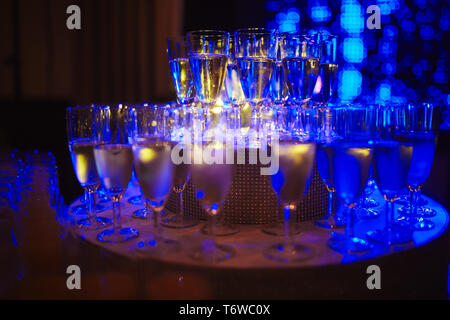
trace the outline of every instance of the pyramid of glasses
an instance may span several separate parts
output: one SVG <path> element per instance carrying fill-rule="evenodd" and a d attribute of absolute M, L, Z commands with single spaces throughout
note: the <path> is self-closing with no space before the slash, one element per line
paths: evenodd
<path fill-rule="evenodd" d="M 155 242 L 148 242 L 152 250 L 172 250 L 177 245 L 157 232 L 159 224 L 169 228 L 190 228 L 206 217 L 209 221 L 203 231 L 210 235 L 230 235 L 239 231 L 236 225 L 241 223 L 268 224 L 283 216 L 286 223 L 263 229 L 266 233 L 286 235 L 286 242 L 267 249 L 264 254 L 270 259 L 288 261 L 302 258 L 310 250 L 288 238 L 299 230 L 288 221 L 316 220 L 317 225 L 328 228 L 347 226 L 345 235 L 337 234 L 330 238 L 328 246 L 339 251 L 366 251 L 372 246 L 368 241 L 354 236 L 352 229 L 354 218 L 379 218 L 379 212 L 369 207 L 376 202 L 369 197 L 376 183 L 386 202 L 386 228 L 369 232 L 366 238 L 371 241 L 391 244 L 411 241 L 413 231 L 433 228 L 433 222 L 426 219 L 436 213 L 418 204 L 418 194 L 432 167 L 441 107 L 430 103 L 394 105 L 345 104 L 334 101 L 336 71 L 336 37 L 325 34 L 283 34 L 263 29 L 240 29 L 231 40 L 229 33 L 221 31 L 195 31 L 182 38 L 168 39 L 168 57 L 178 101 L 169 104 L 113 105 L 69 108 L 67 113 L 70 151 L 77 178 L 86 192 L 86 201 L 82 209 L 88 216 L 77 221 L 78 227 L 89 230 L 104 229 L 96 236 L 99 241 L 118 243 L 137 237 L 140 230 L 120 225 L 120 201 L 131 179 L 138 183 L 146 207 L 132 213 L 135 219 L 152 219 L 155 227 Z M 213 237 L 213 247 L 199 249 L 193 257 L 216 261 L 229 258 L 232 254 L 228 247 L 216 244 Z M 97 217 L 98 208 L 94 201 L 99 186 L 113 202 L 113 218 Z M 411 194 L 409 203 L 398 218 L 392 204 L 409 189 Z M 338 215 L 337 198 L 344 209 Z M 222 217 L 224 221 L 216 225 L 216 217 Z"/>

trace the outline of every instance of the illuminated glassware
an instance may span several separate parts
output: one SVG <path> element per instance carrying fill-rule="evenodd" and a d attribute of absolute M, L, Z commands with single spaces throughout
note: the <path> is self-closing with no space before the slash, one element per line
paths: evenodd
<path fill-rule="evenodd" d="M 376 135 L 373 145 L 374 149 L 374 159 L 373 163 L 374 175 L 378 188 L 386 200 L 385 221 L 385 225 L 383 229 L 379 229 L 367 232 L 367 238 L 374 242 L 380 243 L 388 247 L 395 244 L 402 243 L 406 243 L 412 240 L 412 233 L 407 230 L 403 230 L 394 226 L 395 217 L 394 202 L 407 186 L 407 179 L 412 157 L 413 147 L 412 143 L 400 128 L 400 124 L 396 116 L 396 107 L 391 105 L 377 107 L 377 112 Z"/>
<path fill-rule="evenodd" d="M 117 244 L 129 240 L 138 236 L 139 232 L 134 227 L 121 227 L 121 215 L 120 200 L 125 192 L 128 184 L 131 178 L 133 163 L 132 151 L 129 136 L 129 122 L 127 106 L 121 104 L 101 107 L 99 119 L 97 124 L 99 129 L 99 144 L 95 146 L 94 151 L 95 162 L 99 177 L 102 185 L 113 202 L 113 228 L 105 230 L 97 235 L 98 241 Z"/>
<path fill-rule="evenodd" d="M 408 104 L 398 108 L 396 115 L 401 123 L 401 127 L 413 146 L 413 151 L 411 163 L 407 181 L 410 194 L 410 204 L 400 208 L 399 211 L 402 216 L 398 221 L 400 225 L 417 230 L 429 230 L 433 228 L 434 224 L 431 220 L 427 219 L 436 215 L 436 210 L 418 204 L 419 195 L 423 185 L 430 173 L 432 166 L 438 137 L 437 132 L 439 128 L 441 108 L 438 104 L 426 103 L 419 103 L 415 104 Z"/>
<path fill-rule="evenodd" d="M 167 52 L 169 60 L 170 69 L 174 85 L 178 100 L 182 105 L 186 105 L 192 102 L 195 97 L 195 89 L 188 53 L 188 45 L 186 37 L 180 36 L 167 39 Z"/>
<path fill-rule="evenodd" d="M 295 33 L 293 34 L 287 34 L 281 39 L 280 54 L 282 61 L 285 82 L 288 86 L 290 99 L 297 104 L 305 104 L 310 100 L 319 74 L 320 66 L 320 57 L 319 46 L 316 40 L 306 35 Z"/>
<path fill-rule="evenodd" d="M 194 250 L 191 255 L 194 259 L 212 262 L 217 262 L 226 260 L 235 255 L 234 250 L 230 247 L 216 243 L 216 220 L 221 210 L 231 185 L 234 174 L 234 170 L 233 165 L 226 163 L 226 144 L 218 140 L 211 140 L 209 141 L 195 142 L 191 145 L 192 159 L 192 163 L 190 167 L 192 180 L 195 192 L 197 198 L 208 215 L 208 233 L 209 239 L 202 242 L 202 245 Z"/>
<path fill-rule="evenodd" d="M 239 77 L 246 101 L 253 106 L 261 106 L 268 96 L 270 86 L 270 82 L 275 63 L 277 47 L 277 34 L 275 31 L 262 28 L 250 28 L 246 29 L 240 29 L 235 32 L 235 55 L 237 62 L 237 66 Z"/>
<path fill-rule="evenodd" d="M 318 33 L 317 38 L 319 49 L 320 63 L 319 72 L 312 95 L 312 100 L 317 104 L 326 104 L 334 98 L 336 93 L 338 64 L 337 57 L 337 36 L 323 33 Z"/>
<path fill-rule="evenodd" d="M 192 72 L 197 99 L 206 106 L 214 106 L 221 93 L 226 71 L 229 52 L 229 33 L 224 31 L 208 30 L 201 30 L 197 31 L 192 31 L 187 34 L 190 67 Z"/>
<path fill-rule="evenodd" d="M 67 108 L 66 115 L 68 139 L 72 162 L 76 176 L 85 193 L 86 204 L 76 207 L 76 215 L 88 214 L 87 218 L 79 220 L 77 223 L 80 228 L 88 230 L 93 230 L 105 227 L 112 221 L 104 217 L 97 217 L 96 213 L 99 209 L 99 205 L 95 204 L 95 194 L 100 184 L 100 180 L 95 166 L 94 155 L 94 148 L 99 142 L 98 129 L 97 122 L 100 115 L 100 108 L 91 106 L 79 106 L 77 107 L 71 107 Z"/>
<path fill-rule="evenodd" d="M 346 107 L 344 113 L 344 122 L 342 126 L 339 126 L 337 132 L 342 139 L 333 140 L 329 143 L 321 146 L 329 153 L 333 169 L 330 173 L 330 179 L 333 183 L 336 194 L 343 203 L 345 207 L 345 213 L 346 221 L 344 234 L 333 232 L 331 237 L 328 242 L 329 247 L 344 254 L 350 253 L 363 252 L 371 249 L 371 244 L 354 234 L 354 224 L 355 212 L 354 208 L 366 185 L 369 175 L 369 171 L 372 160 L 373 152 L 371 141 L 373 131 L 374 115 L 371 109 L 360 106 L 351 105 Z"/>
<path fill-rule="evenodd" d="M 318 172 L 329 193 L 329 198 L 328 213 L 322 219 L 315 221 L 315 224 L 323 228 L 332 229 L 345 226 L 344 218 L 336 214 L 336 194 L 334 184 L 331 173 L 334 171 L 332 153 L 329 144 L 342 138 L 339 134 L 340 127 L 344 126 L 346 105 L 337 105 L 317 106 L 314 109 L 317 119 L 316 132 L 317 151 L 316 156 Z"/>

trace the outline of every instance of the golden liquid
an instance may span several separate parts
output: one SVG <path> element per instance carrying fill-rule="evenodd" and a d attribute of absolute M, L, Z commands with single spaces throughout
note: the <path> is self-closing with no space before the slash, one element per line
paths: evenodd
<path fill-rule="evenodd" d="M 131 146 L 118 144 L 107 144 L 105 145 L 100 145 L 95 147 L 94 152 L 96 167 L 102 184 L 110 194 L 122 194 L 125 190 L 131 178 L 133 161 Z"/>
<path fill-rule="evenodd" d="M 70 145 L 71 158 L 75 173 L 80 184 L 83 187 L 96 188 L 100 183 L 99 178 L 95 164 L 94 153 L 94 142 L 72 142 Z"/>
<path fill-rule="evenodd" d="M 197 95 L 200 101 L 207 103 L 215 102 L 221 92 L 226 71 L 227 61 L 227 56 L 218 54 L 199 54 L 189 58 L 191 68 Z"/>
<path fill-rule="evenodd" d="M 283 177 L 283 182 L 279 194 L 279 198 L 282 203 L 295 203 L 300 200 L 303 195 L 306 191 L 307 185 L 307 180 L 310 178 L 315 158 L 316 147 L 314 143 L 301 143 L 290 141 L 284 141 L 279 143 L 279 167 Z"/>
<path fill-rule="evenodd" d="M 174 171 L 174 165 L 171 159 L 171 144 L 163 142 L 144 142 L 146 141 L 133 145 L 133 155 L 136 174 L 143 192 L 145 198 L 150 200 L 157 207 L 162 207 L 167 199 L 172 188 L 172 182 Z"/>
<path fill-rule="evenodd" d="M 233 179 L 233 166 L 231 165 L 225 164 L 225 145 L 218 144 L 213 148 L 213 152 L 219 151 L 220 148 L 223 153 L 223 164 L 219 164 L 215 163 L 211 164 L 206 164 L 204 160 L 202 164 L 192 164 L 190 168 L 191 170 L 191 177 L 197 197 L 205 209 L 213 209 L 213 213 L 220 208 L 225 200 Z"/>

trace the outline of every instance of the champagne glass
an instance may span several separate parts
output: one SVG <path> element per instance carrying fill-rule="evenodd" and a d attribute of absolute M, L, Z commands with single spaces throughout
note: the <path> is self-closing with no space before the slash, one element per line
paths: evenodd
<path fill-rule="evenodd" d="M 285 82 L 288 86 L 290 98 L 294 104 L 299 104 L 304 105 L 310 100 L 313 92 L 320 69 L 319 48 L 317 41 L 305 35 L 296 33 L 292 34 L 287 34 L 282 38 L 280 48 Z"/>
<path fill-rule="evenodd" d="M 188 105 L 193 102 L 195 95 L 195 88 L 188 55 L 188 47 L 187 38 L 183 36 L 169 38 L 167 41 L 167 51 L 171 73 L 178 101 L 181 105 Z"/>
<path fill-rule="evenodd" d="M 226 155 L 227 151 L 226 146 L 220 139 L 206 141 L 194 141 L 192 148 L 193 154 L 191 168 L 191 177 L 195 191 L 196 197 L 200 202 L 203 208 L 207 212 L 208 218 L 208 233 L 209 239 L 202 242 L 202 245 L 196 248 L 191 255 L 194 259 L 211 262 L 218 262 L 226 260 L 235 255 L 234 250 L 230 247 L 216 243 L 216 220 L 219 215 L 228 192 L 230 188 L 234 173 L 234 169 L 232 165 L 226 163 Z"/>
<path fill-rule="evenodd" d="M 333 169 L 330 173 L 330 179 L 333 183 L 336 194 L 343 203 L 344 207 L 344 215 L 346 219 L 344 234 L 332 232 L 332 236 L 328 242 L 328 246 L 333 249 L 344 254 L 363 252 L 371 249 L 372 245 L 354 234 L 354 225 L 355 215 L 354 208 L 367 183 L 373 152 L 371 145 L 371 140 L 373 132 L 373 124 L 375 119 L 373 109 L 367 108 L 363 106 L 351 105 L 345 108 L 343 125 L 338 128 L 337 132 L 343 138 L 334 140 L 331 143 L 320 146 L 326 149 L 331 160 Z"/>
<path fill-rule="evenodd" d="M 77 107 L 71 107 L 67 108 L 66 116 L 69 145 L 73 167 L 78 180 L 84 191 L 87 204 L 78 207 L 77 214 L 80 214 L 87 209 L 88 217 L 77 222 L 78 226 L 83 229 L 92 230 L 102 228 L 111 223 L 110 219 L 103 217 L 97 217 L 96 213 L 98 205 L 95 202 L 95 193 L 101 183 L 95 166 L 94 153 L 94 146 L 99 143 L 97 123 L 100 112 L 98 107 L 88 106 L 79 106 Z"/>
<path fill-rule="evenodd" d="M 274 104 L 278 106 L 282 106 L 287 100 L 289 95 L 287 86 L 284 80 L 284 74 L 282 62 L 281 57 L 281 52 L 282 52 L 280 47 L 283 39 L 287 34 L 283 33 L 278 36 L 276 47 L 277 45 L 276 55 L 276 59 L 270 83 L 270 93 L 269 93 L 271 100 Z"/>
<path fill-rule="evenodd" d="M 319 33 L 318 38 L 319 53 L 320 59 L 319 71 L 312 96 L 313 101 L 317 104 L 325 105 L 335 97 L 336 92 L 338 64 L 337 61 L 337 36 L 329 34 Z"/>
<path fill-rule="evenodd" d="M 339 134 L 339 127 L 344 124 L 345 105 L 334 105 L 322 106 L 320 105 L 314 108 L 317 119 L 317 125 L 316 129 L 317 133 L 317 137 L 316 141 L 317 145 L 317 166 L 319 174 L 329 193 L 329 197 L 328 214 L 320 220 L 315 221 L 315 224 L 323 228 L 332 229 L 345 226 L 345 220 L 336 213 L 336 192 L 332 178 L 332 172 L 335 170 L 333 166 L 332 156 L 333 152 L 329 144 L 336 140 L 343 139 Z"/>
<path fill-rule="evenodd" d="M 385 225 L 383 229 L 379 229 L 367 232 L 367 237 L 369 240 L 383 244 L 389 247 L 394 244 L 405 243 L 412 240 L 412 233 L 398 228 L 393 224 L 395 217 L 394 202 L 401 193 L 407 186 L 407 179 L 412 157 L 413 147 L 411 142 L 398 131 L 398 123 L 395 117 L 395 109 L 391 106 L 379 107 L 381 113 L 377 127 L 377 138 L 373 144 L 374 149 L 373 164 L 375 180 L 380 191 L 386 201 L 385 210 Z"/>
<path fill-rule="evenodd" d="M 189 58 L 190 67 L 192 72 L 194 84 L 196 91 L 196 97 L 201 103 L 208 107 L 214 107 L 216 100 L 219 98 L 222 88 L 226 71 L 229 51 L 229 33 L 224 31 L 208 30 L 201 30 L 197 31 L 192 31 L 187 34 Z"/>
<path fill-rule="evenodd" d="M 115 244 L 127 241 L 140 235 L 134 227 L 121 227 L 121 215 L 120 200 L 124 193 L 131 178 L 133 163 L 133 157 L 129 137 L 127 109 L 125 105 L 120 104 L 102 107 L 98 123 L 100 134 L 100 143 L 95 146 L 94 153 L 95 162 L 101 183 L 106 190 L 113 203 L 113 228 L 102 231 L 97 235 L 97 239 L 102 242 L 106 242 Z"/>
<path fill-rule="evenodd" d="M 235 53 L 239 77 L 245 98 L 253 107 L 259 107 L 265 101 L 268 96 L 272 74 L 274 67 L 276 57 L 277 45 L 277 32 L 262 28 L 249 28 L 247 29 L 240 29 L 235 32 Z"/>
<path fill-rule="evenodd" d="M 415 230 L 429 230 L 434 227 L 434 223 L 430 220 L 425 218 L 436 216 L 436 210 L 423 206 L 417 204 L 419 197 L 420 191 L 430 172 L 433 163 L 437 140 L 437 131 L 439 127 L 440 115 L 440 106 L 436 104 L 426 103 L 420 103 L 416 104 L 408 104 L 398 109 L 398 113 L 397 117 L 402 124 L 402 128 L 413 146 L 412 158 L 407 180 L 408 186 L 410 193 L 410 204 L 402 207 L 398 211 L 402 216 L 398 221 L 400 226 L 411 227 Z"/>
<path fill-rule="evenodd" d="M 277 173 L 271 176 L 272 187 L 278 196 L 278 200 L 283 209 L 284 217 L 284 239 L 283 243 L 278 243 L 265 249 L 263 253 L 266 258 L 277 261 L 287 263 L 306 259 L 311 256 L 311 249 L 299 243 L 293 241 L 289 226 L 291 212 L 296 210 L 298 202 L 302 199 L 308 188 L 314 163 L 316 150 L 316 146 L 312 141 L 292 135 L 279 137 L 281 141 L 272 143 L 272 150 L 279 159 L 279 169 Z"/>
<path fill-rule="evenodd" d="M 239 107 L 245 103 L 245 98 L 239 77 L 238 66 L 236 58 L 235 51 L 234 36 L 230 36 L 230 40 L 229 55 L 227 65 L 227 72 L 226 70 L 224 85 L 225 83 L 225 88 L 229 102 L 235 107 Z"/>

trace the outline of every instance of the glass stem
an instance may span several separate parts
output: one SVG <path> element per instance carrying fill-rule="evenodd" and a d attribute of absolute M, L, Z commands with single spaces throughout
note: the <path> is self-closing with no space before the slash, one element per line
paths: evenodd
<path fill-rule="evenodd" d="M 208 233 L 210 237 L 210 239 L 214 245 L 215 247 L 216 245 L 216 223 L 217 217 L 216 219 L 217 214 L 209 214 L 208 217 L 208 225 L 209 231 Z"/>
<path fill-rule="evenodd" d="M 154 232 L 156 236 L 159 232 L 160 224 L 160 217 L 162 208 L 153 208 L 153 216 Z"/>
<path fill-rule="evenodd" d="M 291 234 L 289 228 L 290 216 L 291 212 L 290 205 L 286 205 L 283 210 L 284 212 L 284 247 L 286 248 L 290 246 L 292 241 L 291 238 Z"/>
<path fill-rule="evenodd" d="M 96 210 L 95 195 L 95 191 L 93 190 L 88 189 L 88 206 L 89 218 L 94 218 L 95 220 L 96 214 Z"/>
<path fill-rule="evenodd" d="M 179 194 L 179 210 L 178 214 L 177 214 L 180 221 L 183 221 L 184 214 L 183 201 L 183 191 L 180 191 Z"/>
<path fill-rule="evenodd" d="M 115 232 L 121 228 L 120 217 L 121 213 L 120 208 L 120 201 L 119 197 L 113 197 L 112 201 L 113 203 L 113 228 Z"/>
<path fill-rule="evenodd" d="M 386 199 L 386 203 L 385 222 L 385 227 L 387 235 L 387 245 L 390 246 L 391 244 L 392 225 L 394 218 L 394 201 L 389 199 Z"/>
<path fill-rule="evenodd" d="M 346 209 L 346 219 L 345 232 L 345 236 L 348 238 L 353 238 L 354 236 L 354 224 L 353 207 L 357 204 L 352 204 L 348 205 L 345 205 Z"/>

